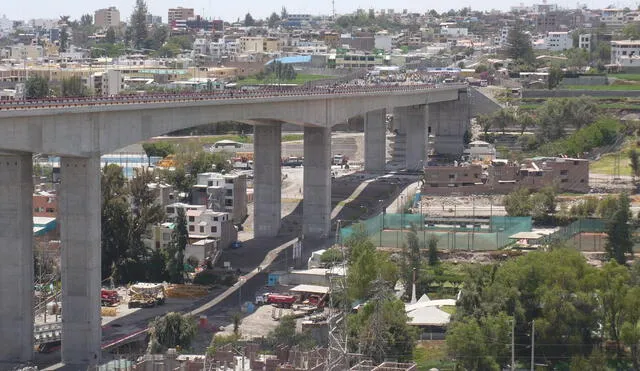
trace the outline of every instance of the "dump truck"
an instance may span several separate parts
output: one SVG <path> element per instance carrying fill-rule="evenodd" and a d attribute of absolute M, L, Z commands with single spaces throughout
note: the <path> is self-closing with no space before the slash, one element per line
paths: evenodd
<path fill-rule="evenodd" d="M 113 290 L 101 289 L 101 305 L 104 306 L 114 306 L 120 303 L 120 298 L 117 291 Z"/>
<path fill-rule="evenodd" d="M 129 289 L 129 299 L 128 308 L 134 308 L 139 307 L 144 308 L 153 307 L 164 304 L 165 300 L 165 292 L 163 284 L 149 283 L 138 283 L 133 285 Z"/>

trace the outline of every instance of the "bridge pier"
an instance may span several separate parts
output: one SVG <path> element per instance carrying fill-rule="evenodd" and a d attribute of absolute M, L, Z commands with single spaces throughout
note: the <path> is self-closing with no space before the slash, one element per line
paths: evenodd
<path fill-rule="evenodd" d="M 304 182 L 303 215 L 303 233 L 305 237 L 326 237 L 330 231 L 331 223 L 331 129 L 323 127 L 304 127 Z"/>
<path fill-rule="evenodd" d="M 464 148 L 464 133 L 469 127 L 471 105 L 468 96 L 466 92 L 460 92 L 458 101 L 448 101 L 429 104 L 428 113 L 428 125 L 432 127 L 432 132 L 435 136 L 434 149 L 436 153 L 441 154 L 462 155 Z"/>
<path fill-rule="evenodd" d="M 256 125 L 254 135 L 254 235 L 257 237 L 268 237 L 277 236 L 281 223 L 281 127 L 278 123 L 277 125 Z"/>
<path fill-rule="evenodd" d="M 422 167 L 426 157 L 427 136 L 426 115 L 427 105 L 418 105 L 414 106 L 398 107 L 394 108 L 394 122 L 396 127 L 401 135 L 406 135 L 405 159 L 405 168 L 408 170 L 418 170 Z"/>
<path fill-rule="evenodd" d="M 34 342 L 33 331 L 34 327 L 33 302 L 33 228 L 32 200 L 33 192 L 32 167 L 32 154 L 28 153 L 20 155 L 0 155 L 0 345 L 0 364 L 29 362 L 33 359 Z"/>
<path fill-rule="evenodd" d="M 365 171 L 370 172 L 382 172 L 385 170 L 386 156 L 386 109 L 382 109 L 378 110 L 370 111 L 365 114 L 365 126 L 364 130 L 365 134 Z"/>
<path fill-rule="evenodd" d="M 62 271 L 62 362 L 66 365 L 94 365 L 100 363 L 101 347 L 101 324 L 100 301 L 101 271 L 101 204 L 100 157 L 96 155 L 90 158 L 61 157 L 61 183 L 59 199 L 59 219 L 61 223 Z"/>

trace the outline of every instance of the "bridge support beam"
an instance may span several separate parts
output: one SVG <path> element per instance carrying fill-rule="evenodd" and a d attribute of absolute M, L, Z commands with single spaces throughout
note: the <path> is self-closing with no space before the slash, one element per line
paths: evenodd
<path fill-rule="evenodd" d="M 401 135 L 406 134 L 405 161 L 405 169 L 415 171 L 420 169 L 425 161 L 427 141 L 426 112 L 426 105 L 416 105 L 418 106 L 396 107 L 394 110 L 394 121 L 397 121 L 396 125 Z"/>
<path fill-rule="evenodd" d="M 89 158 L 61 157 L 61 183 L 59 201 L 59 218 L 61 222 L 62 268 L 62 319 L 63 323 L 62 334 L 62 362 L 66 365 L 78 366 L 93 365 L 100 363 L 101 347 L 101 323 L 100 300 L 101 274 L 101 202 L 100 157 L 96 156 Z"/>
<path fill-rule="evenodd" d="M 281 127 L 278 123 L 277 125 L 256 125 L 254 135 L 254 149 L 255 153 L 254 160 L 254 232 L 255 237 L 269 237 L 276 236 L 279 231 L 281 222 Z"/>
<path fill-rule="evenodd" d="M 304 132 L 304 182 L 303 215 L 303 233 L 305 237 L 326 237 L 330 231 L 331 221 L 331 129 L 322 127 L 305 127 Z"/>
<path fill-rule="evenodd" d="M 428 125 L 432 128 L 432 132 L 435 136 L 434 147 L 435 152 L 439 154 L 462 155 L 464 148 L 464 133 L 469 127 L 471 106 L 466 92 L 460 92 L 458 101 L 449 101 L 429 104 L 428 113 Z"/>
<path fill-rule="evenodd" d="M 386 110 L 383 109 L 371 111 L 366 113 L 365 118 L 365 171 L 370 172 L 383 172 L 385 168 L 386 158 Z"/>
<path fill-rule="evenodd" d="M 0 364 L 9 363 L 19 363 L 31 361 L 33 357 L 33 331 L 34 327 L 33 304 L 33 229 L 32 199 L 33 193 L 32 166 L 32 155 L 28 153 L 23 155 L 0 155 L 0 345 Z"/>

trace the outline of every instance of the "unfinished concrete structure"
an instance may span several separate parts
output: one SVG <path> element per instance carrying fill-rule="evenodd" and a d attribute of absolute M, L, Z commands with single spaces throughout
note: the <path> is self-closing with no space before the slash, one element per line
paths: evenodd
<path fill-rule="evenodd" d="M 61 181 L 59 201 L 59 218 L 61 222 L 63 306 L 63 329 L 62 362 L 68 365 L 98 364 L 101 352 L 100 283 L 100 155 L 149 138 L 182 129 L 223 121 L 240 121 L 255 125 L 255 237 L 277 235 L 281 217 L 280 173 L 281 124 L 292 123 L 304 127 L 304 177 L 303 228 L 305 237 L 327 237 L 331 224 L 330 130 L 332 126 L 350 117 L 365 115 L 367 119 L 365 168 L 370 171 L 383 171 L 385 162 L 385 113 L 393 111 L 407 140 L 405 163 L 408 169 L 419 170 L 425 154 L 428 107 L 451 101 L 460 103 L 438 108 L 440 117 L 454 116 L 467 110 L 466 101 L 458 99 L 467 92 L 464 86 L 447 85 L 440 87 L 411 86 L 353 88 L 329 92 L 250 94 L 224 98 L 209 95 L 146 97 L 127 97 L 78 101 L 42 102 L 26 105 L 19 102 L 0 103 L 0 226 L 0 304 L 0 362 L 21 362 L 32 360 L 33 328 L 32 295 L 33 285 L 31 157 L 34 152 L 61 156 Z"/>

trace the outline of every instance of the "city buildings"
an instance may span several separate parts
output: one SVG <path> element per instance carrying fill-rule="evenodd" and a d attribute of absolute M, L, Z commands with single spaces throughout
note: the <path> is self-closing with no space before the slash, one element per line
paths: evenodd
<path fill-rule="evenodd" d="M 195 16 L 194 8 L 188 8 L 178 7 L 176 8 L 172 8 L 168 9 L 168 15 L 167 20 L 169 25 L 172 26 L 176 21 L 181 20 L 186 21 L 186 20 Z"/>
<path fill-rule="evenodd" d="M 98 27 L 103 29 L 107 29 L 111 27 L 115 28 L 120 26 L 120 13 L 117 8 L 112 6 L 112 7 L 101 9 L 95 11 L 94 20 L 94 24 Z"/>
<path fill-rule="evenodd" d="M 196 205 L 203 205 L 212 210 L 217 211 L 228 212 L 231 216 L 231 220 L 237 224 L 241 224 L 247 216 L 247 188 L 246 175 L 242 174 L 223 174 L 210 172 L 212 173 L 198 173 L 197 181 L 192 190 L 192 202 Z"/>
<path fill-rule="evenodd" d="M 640 68 L 640 40 L 619 40 L 617 41 L 611 41 L 611 64 L 619 66 L 623 68 Z"/>

